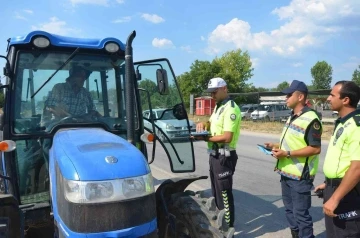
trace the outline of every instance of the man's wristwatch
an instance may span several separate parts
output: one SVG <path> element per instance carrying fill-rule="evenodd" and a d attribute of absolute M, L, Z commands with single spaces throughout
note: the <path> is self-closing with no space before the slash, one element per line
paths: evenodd
<path fill-rule="evenodd" d="M 287 151 L 287 156 L 285 157 L 290 158 L 291 154 L 290 155 L 290 151 Z"/>

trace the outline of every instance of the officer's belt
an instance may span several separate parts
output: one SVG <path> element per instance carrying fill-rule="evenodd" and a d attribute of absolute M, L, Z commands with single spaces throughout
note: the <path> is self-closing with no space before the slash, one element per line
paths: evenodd
<path fill-rule="evenodd" d="M 342 178 L 326 178 L 326 179 L 325 181 L 327 186 L 332 186 L 330 187 L 339 186 L 342 180 Z"/>
<path fill-rule="evenodd" d="M 342 180 L 342 178 L 326 178 L 326 180 L 325 181 L 327 186 L 335 187 L 339 186 Z M 354 188 L 359 194 L 360 192 L 360 183 L 358 183 Z"/>
<path fill-rule="evenodd" d="M 225 154 L 225 149 L 223 148 L 221 148 L 216 150 L 212 149 L 208 149 L 208 153 L 211 154 L 217 154 L 217 153 L 222 155 Z M 236 151 L 236 149 L 230 148 L 229 147 L 229 151 Z"/>

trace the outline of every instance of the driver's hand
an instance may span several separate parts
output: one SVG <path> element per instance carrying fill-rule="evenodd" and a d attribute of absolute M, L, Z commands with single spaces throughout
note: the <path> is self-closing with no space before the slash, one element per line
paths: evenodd
<path fill-rule="evenodd" d="M 59 117 L 61 118 L 70 116 L 72 115 L 63 109 L 63 108 L 56 106 L 52 107 L 48 107 L 46 108 L 47 110 L 55 115 L 55 117 Z"/>

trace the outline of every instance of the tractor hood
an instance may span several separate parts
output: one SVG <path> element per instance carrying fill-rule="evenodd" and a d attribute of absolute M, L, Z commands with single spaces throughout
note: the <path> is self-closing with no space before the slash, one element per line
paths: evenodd
<path fill-rule="evenodd" d="M 53 143 L 50 153 L 50 160 L 54 160 L 55 164 L 58 164 L 60 170 L 63 177 L 69 180 L 91 181 L 100 180 L 108 180 L 132 177 L 144 175 L 150 172 L 149 166 L 144 156 L 135 146 L 118 136 L 101 129 L 93 128 L 82 128 L 80 129 L 66 129 L 58 131 L 54 136 Z"/>

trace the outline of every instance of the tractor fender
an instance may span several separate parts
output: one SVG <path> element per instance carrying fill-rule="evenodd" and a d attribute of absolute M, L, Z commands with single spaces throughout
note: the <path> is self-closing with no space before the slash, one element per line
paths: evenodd
<path fill-rule="evenodd" d="M 156 191 L 156 197 L 157 199 L 161 199 L 161 197 L 167 198 L 168 197 L 172 194 L 180 192 L 183 192 L 186 188 L 188 186 L 193 182 L 202 179 L 206 179 L 209 177 L 207 176 L 200 176 L 192 175 L 190 176 L 182 177 L 178 177 L 165 180 L 158 188 Z"/>

